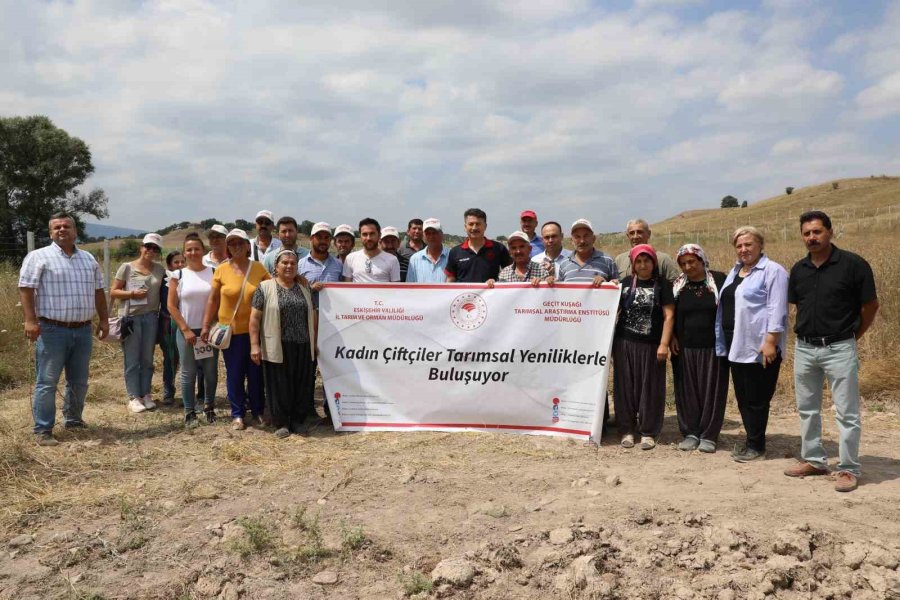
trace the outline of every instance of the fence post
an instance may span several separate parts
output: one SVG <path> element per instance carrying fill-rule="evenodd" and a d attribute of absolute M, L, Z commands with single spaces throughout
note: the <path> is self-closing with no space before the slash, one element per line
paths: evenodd
<path fill-rule="evenodd" d="M 27 252 L 32 252 L 35 248 L 35 240 L 33 231 L 27 231 L 26 234 L 27 248 Z"/>
<path fill-rule="evenodd" d="M 103 258 L 104 280 L 104 286 L 106 290 L 107 302 L 107 306 L 109 306 L 110 300 L 111 285 L 110 272 L 110 244 L 108 239 L 103 240 Z"/>

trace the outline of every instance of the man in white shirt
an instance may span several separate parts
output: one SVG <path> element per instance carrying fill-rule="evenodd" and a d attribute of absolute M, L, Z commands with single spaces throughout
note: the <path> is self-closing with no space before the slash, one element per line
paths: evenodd
<path fill-rule="evenodd" d="M 558 265 L 572 254 L 571 250 L 562 249 L 563 237 L 561 225 L 554 221 L 548 221 L 541 227 L 541 236 L 545 249 L 531 258 L 532 262 L 537 262 L 543 265 L 554 278 L 558 278 Z"/>
<path fill-rule="evenodd" d="M 347 282 L 363 283 L 382 282 L 400 282 L 400 265 L 396 256 L 382 251 L 379 247 L 379 242 L 381 235 L 381 227 L 376 219 L 366 218 L 359 222 L 360 237 L 363 245 L 363 249 L 350 253 L 345 260 L 343 270 L 343 280 Z"/>

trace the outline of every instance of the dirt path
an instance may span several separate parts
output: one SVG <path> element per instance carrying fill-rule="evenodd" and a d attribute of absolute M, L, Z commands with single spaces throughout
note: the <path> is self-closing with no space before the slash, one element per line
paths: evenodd
<path fill-rule="evenodd" d="M 318 427 L 310 437 L 279 441 L 263 430 L 232 432 L 225 421 L 185 433 L 176 408 L 132 417 L 116 399 L 118 381 L 100 377 L 93 383 L 86 417 L 93 426 L 87 432 L 59 434 L 65 443 L 56 448 L 39 448 L 30 443 L 28 389 L 11 391 L 0 398 L 5 427 L 3 549 L 0 553 L 0 598 L 396 598 L 406 596 L 468 598 L 900 598 L 900 420 L 894 413 L 871 413 L 864 418 L 862 487 L 852 494 L 837 494 L 827 479 L 790 480 L 781 474 L 798 448 L 796 416 L 789 413 L 772 416 L 768 460 L 742 465 L 731 462 L 728 451 L 741 435 L 739 417 L 729 411 L 719 451 L 711 456 L 677 451 L 674 414 L 668 414 L 661 445 L 653 451 L 624 450 L 610 441 L 595 449 L 564 439 L 496 434 L 393 433 L 337 434 Z M 827 419 L 828 452 L 835 455 L 835 424 Z"/>

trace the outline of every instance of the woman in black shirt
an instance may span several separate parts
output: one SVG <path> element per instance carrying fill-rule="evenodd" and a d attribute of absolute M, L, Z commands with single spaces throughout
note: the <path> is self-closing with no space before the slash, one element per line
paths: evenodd
<path fill-rule="evenodd" d="M 685 451 L 698 450 L 708 453 L 715 452 L 718 436 L 723 423 L 728 389 L 728 360 L 715 355 L 715 330 L 716 312 L 725 278 L 725 273 L 710 270 L 706 255 L 698 244 L 685 244 L 677 252 L 677 261 L 683 272 L 673 283 L 673 294 L 675 301 L 675 332 L 671 345 L 678 424 L 684 438 L 677 448 Z"/>
<path fill-rule="evenodd" d="M 623 448 L 634 447 L 635 435 L 640 435 L 641 449 L 650 450 L 656 446 L 656 439 L 662 427 L 665 408 L 665 368 L 674 323 L 674 310 L 671 284 L 659 274 L 657 255 L 650 245 L 642 244 L 631 249 L 630 254 L 633 275 L 622 280 L 622 293 L 613 349 L 614 363 L 614 403 L 617 423 Z"/>

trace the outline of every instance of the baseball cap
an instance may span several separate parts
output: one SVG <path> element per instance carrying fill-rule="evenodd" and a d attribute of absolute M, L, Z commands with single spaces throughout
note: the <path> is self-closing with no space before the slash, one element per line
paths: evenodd
<path fill-rule="evenodd" d="M 345 234 L 349 235 L 355 239 L 354 230 L 350 225 L 346 224 L 341 224 L 336 227 L 333 234 L 335 238 L 336 237 L 341 234 Z"/>
<path fill-rule="evenodd" d="M 162 243 L 162 238 L 159 234 L 155 233 L 149 233 L 144 236 L 142 243 L 144 245 L 149 244 L 153 244 L 161 249 L 163 244 Z"/>
<path fill-rule="evenodd" d="M 520 239 L 525 242 L 530 244 L 530 241 L 528 237 L 524 232 L 520 231 L 515 231 L 508 236 L 508 243 L 515 239 Z"/>
<path fill-rule="evenodd" d="M 231 239 L 236 237 L 249 242 L 249 238 L 247 234 L 243 229 L 235 228 L 228 232 L 225 240 Z"/>
<path fill-rule="evenodd" d="M 523 210 L 520 215 L 520 219 L 523 218 L 532 218 L 537 219 L 537 217 L 536 213 L 532 210 Z"/>
<path fill-rule="evenodd" d="M 595 233 L 593 227 L 590 221 L 586 219 L 582 218 L 575 221 L 572 225 L 570 230 L 573 232 L 579 228 L 585 228 L 590 229 L 591 233 Z"/>
<path fill-rule="evenodd" d="M 423 227 L 423 231 L 430 230 L 428 229 L 433 229 L 438 231 L 442 231 L 441 223 L 438 219 L 434 218 L 429 218 L 424 221 Z"/>
<path fill-rule="evenodd" d="M 274 217 L 272 212 L 268 210 L 260 210 L 256 215 L 255 220 L 259 220 L 261 218 L 265 218 L 274 223 Z"/>
<path fill-rule="evenodd" d="M 313 236 L 320 232 L 324 231 L 330 234 L 331 232 L 331 227 L 328 223 L 324 222 L 319 222 L 314 224 L 311 230 L 310 236 Z"/>
<path fill-rule="evenodd" d="M 399 233 L 396 227 L 391 226 L 387 226 L 382 228 L 381 233 L 381 238 L 384 238 L 390 236 L 396 237 L 398 239 L 400 238 Z"/>
<path fill-rule="evenodd" d="M 223 225 L 219 224 L 213 224 L 210 228 L 208 233 L 216 233 L 224 236 L 228 236 L 228 231 Z"/>

